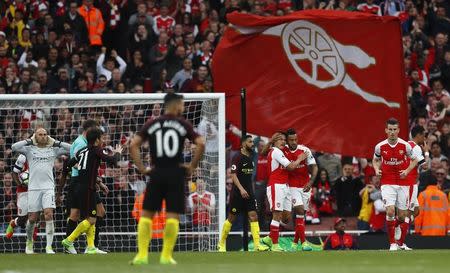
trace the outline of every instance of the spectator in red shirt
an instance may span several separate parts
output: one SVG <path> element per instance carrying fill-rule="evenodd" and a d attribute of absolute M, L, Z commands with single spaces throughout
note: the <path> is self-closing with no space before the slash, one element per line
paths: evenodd
<path fill-rule="evenodd" d="M 324 246 L 324 250 L 356 250 L 358 249 L 357 242 L 354 237 L 350 235 L 345 233 L 346 225 L 346 220 L 342 218 L 337 218 L 335 221 L 334 228 L 336 231 L 336 233 L 329 235 L 326 240 Z"/>
<path fill-rule="evenodd" d="M 214 194 L 206 190 L 206 185 L 205 181 L 201 179 L 197 179 L 196 184 L 196 191 L 188 196 L 188 206 L 192 213 L 192 222 L 194 230 L 208 230 L 211 223 L 211 217 L 213 216 L 215 209 L 215 204 L 216 202 Z"/>
<path fill-rule="evenodd" d="M 257 202 L 257 210 L 259 225 L 261 229 L 266 230 L 268 229 L 268 222 L 266 222 L 265 212 L 267 207 L 266 204 L 266 193 L 267 183 L 269 176 L 269 169 L 267 155 L 263 155 L 261 152 L 264 148 L 266 144 L 263 140 L 260 140 L 257 147 L 258 151 L 257 162 L 256 166 L 255 187 L 255 198 Z"/>

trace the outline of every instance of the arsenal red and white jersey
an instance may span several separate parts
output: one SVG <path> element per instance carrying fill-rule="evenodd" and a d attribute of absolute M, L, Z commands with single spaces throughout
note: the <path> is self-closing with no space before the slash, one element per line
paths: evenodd
<path fill-rule="evenodd" d="M 370 5 L 369 5 L 366 3 L 362 3 L 357 6 L 357 10 L 366 13 L 373 14 L 381 16 L 381 10 L 379 6 L 374 4 Z"/>
<path fill-rule="evenodd" d="M 167 16 L 164 19 L 161 15 L 157 15 L 154 19 L 155 21 L 154 28 L 153 28 L 156 34 L 159 35 L 161 31 L 162 30 L 163 30 L 169 34 L 170 35 L 171 35 L 172 29 L 175 25 L 175 21 L 173 17 Z"/>
<path fill-rule="evenodd" d="M 23 172 L 27 171 L 28 169 L 28 164 L 26 160 L 26 156 L 22 154 L 20 154 L 17 159 L 13 168 L 13 172 L 19 175 Z M 17 193 L 26 192 L 28 191 L 28 188 L 24 186 L 20 185 L 17 185 L 16 191 Z"/>
<path fill-rule="evenodd" d="M 203 194 L 198 194 L 200 193 L 195 192 L 189 195 L 188 199 L 188 203 L 189 207 L 193 210 L 193 225 L 210 225 L 211 223 L 210 217 L 210 213 L 206 206 L 211 207 L 215 207 L 215 195 L 208 191 L 204 191 Z"/>
<path fill-rule="evenodd" d="M 418 145 L 413 141 L 408 141 L 412 148 L 412 152 L 413 158 L 415 158 L 420 162 L 424 161 L 425 158 L 424 158 L 421 147 Z M 406 178 L 408 185 L 415 185 L 417 182 L 418 177 L 418 173 L 419 163 L 408 175 Z M 410 158 L 406 158 L 407 162 L 407 167 L 409 166 L 410 162 Z"/>
<path fill-rule="evenodd" d="M 288 183 L 288 171 L 284 168 L 287 167 L 290 163 L 290 162 L 286 157 L 282 150 L 276 147 L 273 147 L 270 151 L 268 155 L 268 163 L 270 170 L 269 181 L 268 186 L 270 186 L 276 184 L 284 184 Z"/>
<path fill-rule="evenodd" d="M 290 150 L 289 147 L 285 147 L 284 152 L 288 160 L 292 161 L 296 161 L 299 156 L 305 153 L 309 156 L 303 161 L 300 164 L 296 169 L 288 173 L 288 183 L 290 187 L 296 187 L 301 188 L 305 186 L 309 182 L 310 176 L 308 166 L 316 164 L 315 160 L 310 149 L 302 145 L 298 145 L 294 151 Z"/>
<path fill-rule="evenodd" d="M 393 145 L 389 144 L 387 139 L 381 142 L 376 145 L 375 150 L 374 157 L 381 159 L 381 184 L 384 185 L 388 184 L 391 185 L 408 185 L 406 179 L 400 179 L 400 172 L 404 170 L 409 166 L 409 162 L 408 158 L 414 159 L 411 146 L 409 143 L 399 138 L 398 137 L 397 143 Z"/>

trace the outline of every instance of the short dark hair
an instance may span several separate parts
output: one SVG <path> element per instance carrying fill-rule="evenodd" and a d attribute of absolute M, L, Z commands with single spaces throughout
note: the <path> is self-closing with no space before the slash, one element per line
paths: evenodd
<path fill-rule="evenodd" d="M 167 93 L 164 98 L 164 105 L 166 106 L 175 101 L 182 100 L 184 99 L 183 95 L 181 95 L 174 93 Z"/>
<path fill-rule="evenodd" d="M 250 135 L 245 135 L 241 140 L 242 143 L 246 141 L 246 140 L 250 138 L 250 139 L 254 138 Z"/>
<path fill-rule="evenodd" d="M 423 126 L 417 125 L 415 126 L 411 129 L 411 135 L 413 138 L 420 134 L 424 134 L 425 132 L 425 130 Z"/>
<path fill-rule="evenodd" d="M 393 118 L 389 118 L 386 122 L 386 127 L 389 125 L 399 125 L 399 121 L 397 119 Z"/>
<path fill-rule="evenodd" d="M 295 135 L 296 134 L 296 130 L 292 128 L 290 128 L 286 131 L 286 135 L 288 136 L 291 135 Z"/>
<path fill-rule="evenodd" d="M 440 148 L 440 145 L 438 141 L 433 141 L 430 146 L 431 147 L 435 146 L 433 145 L 438 145 Z"/>
<path fill-rule="evenodd" d="M 87 119 L 89 120 L 84 121 L 82 125 L 83 129 L 83 131 L 87 131 L 88 129 L 97 127 L 98 125 L 97 121 L 96 121 L 92 119 Z"/>
<path fill-rule="evenodd" d="M 89 146 L 90 145 L 94 145 L 96 140 L 100 138 L 102 136 L 103 132 L 103 131 L 98 128 L 93 128 L 95 129 L 88 130 L 86 137 Z"/>

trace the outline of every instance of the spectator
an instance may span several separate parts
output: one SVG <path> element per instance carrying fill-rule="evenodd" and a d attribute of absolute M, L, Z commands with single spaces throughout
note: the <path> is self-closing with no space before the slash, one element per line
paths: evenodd
<path fill-rule="evenodd" d="M 38 67 L 38 63 L 37 62 L 33 60 L 33 55 L 32 51 L 29 51 L 27 50 L 22 53 L 18 62 L 16 63 L 18 64 L 20 68 L 36 68 Z"/>
<path fill-rule="evenodd" d="M 132 37 L 130 37 L 130 41 L 128 50 L 132 54 L 137 51 L 141 51 L 139 52 L 144 56 L 148 56 L 149 50 L 153 45 L 154 43 L 153 38 L 152 38 L 144 24 L 139 24 L 136 28 L 135 32 L 132 33 Z"/>
<path fill-rule="evenodd" d="M 370 195 L 375 191 L 380 189 L 380 177 L 376 176 L 372 176 L 370 180 L 372 183 L 366 185 L 359 193 L 362 201 L 361 208 L 358 218 L 358 225 L 357 223 L 358 230 L 370 230 L 370 223 L 371 216 L 373 209 L 373 203 L 375 200 L 370 199 Z"/>
<path fill-rule="evenodd" d="M 165 70 L 165 67 L 167 63 L 167 58 L 169 50 L 168 37 L 167 33 L 164 32 L 159 35 L 158 42 L 158 44 L 157 44 L 150 49 L 149 53 L 149 57 L 151 68 L 151 78 L 154 80 L 160 78 L 160 76 L 163 70 Z M 161 80 L 159 83 L 162 84 Z"/>
<path fill-rule="evenodd" d="M 431 153 L 431 158 L 433 159 L 435 158 L 440 160 L 438 161 L 447 160 L 449 159 L 441 153 L 441 148 L 438 141 L 436 141 L 431 144 L 430 155 Z"/>
<path fill-rule="evenodd" d="M 169 11 L 168 5 L 164 4 L 160 6 L 160 15 L 155 16 L 154 20 L 155 22 L 153 25 L 153 30 L 155 34 L 159 36 L 162 32 L 164 32 L 170 35 L 172 31 L 172 29 L 175 25 L 175 19 L 168 15 Z"/>
<path fill-rule="evenodd" d="M 442 164 L 439 158 L 434 158 L 433 160 L 432 158 L 430 165 L 431 167 L 427 171 L 420 173 L 419 178 L 419 182 L 418 191 L 420 192 L 424 190 L 428 185 L 437 183 L 436 182 L 436 171 L 441 168 L 442 168 Z"/>
<path fill-rule="evenodd" d="M 193 219 L 192 220 L 193 227 L 195 231 L 208 231 L 211 224 L 211 217 L 214 215 L 216 202 L 214 194 L 206 190 L 206 183 L 201 179 L 197 179 L 196 184 L 196 191 L 188 196 L 188 207 L 192 214 Z"/>
<path fill-rule="evenodd" d="M 342 169 L 343 176 L 339 178 L 334 182 L 333 191 L 336 200 L 337 206 L 337 211 L 339 216 L 356 216 L 359 212 L 361 208 L 361 199 L 359 193 L 364 186 L 363 182 L 358 178 L 352 178 L 353 166 L 349 163 L 345 163 Z"/>
<path fill-rule="evenodd" d="M 96 66 L 98 75 L 103 75 L 106 77 L 107 81 L 111 81 L 112 73 L 115 67 L 115 62 L 116 60 L 119 64 L 119 70 L 121 76 L 125 72 L 127 65 L 125 61 L 119 56 L 118 57 L 117 51 L 113 50 L 111 52 L 111 58 L 107 59 L 105 63 L 106 49 L 107 51 L 106 47 L 102 47 L 101 51 L 102 51 L 97 61 L 97 65 Z"/>
<path fill-rule="evenodd" d="M 331 193 L 331 184 L 330 179 L 328 173 L 326 169 L 320 169 L 319 174 L 316 179 L 313 185 L 312 194 L 312 206 L 316 210 L 321 214 L 330 215 L 334 213 L 332 204 L 333 200 Z"/>
<path fill-rule="evenodd" d="M 144 63 L 142 51 L 134 51 L 132 55 L 132 61 L 127 67 L 127 69 L 124 76 L 126 80 L 127 79 L 128 79 L 128 83 L 131 87 L 137 84 L 144 86 L 146 79 L 150 79 L 150 72 L 148 66 Z"/>
<path fill-rule="evenodd" d="M 98 77 L 98 82 L 94 87 L 94 93 L 108 93 L 107 83 L 107 79 L 105 75 L 104 76 L 103 74 Z"/>
<path fill-rule="evenodd" d="M 75 40 L 77 44 L 84 46 L 88 44 L 88 31 L 85 20 L 78 12 L 78 6 L 76 1 L 71 1 L 69 5 L 69 11 L 65 15 L 58 18 L 60 22 L 58 24 L 60 34 L 68 30 L 72 31 Z"/>
<path fill-rule="evenodd" d="M 0 216 L 1 222 L 0 231 L 3 232 L 7 225 L 15 214 L 16 208 L 15 200 L 16 200 L 15 194 L 16 192 L 15 188 L 13 185 L 13 181 L 11 173 L 5 173 L 2 180 L 3 182 L 3 188 L 0 189 Z"/>
<path fill-rule="evenodd" d="M 203 65 L 200 65 L 202 66 L 198 67 L 197 73 L 193 75 L 192 79 L 190 79 L 186 80 L 180 90 L 180 92 L 203 92 L 204 88 L 203 84 L 208 76 L 209 76 L 209 72 L 207 67 Z"/>
<path fill-rule="evenodd" d="M 179 90 L 183 85 L 184 82 L 189 79 L 192 79 L 193 71 L 192 66 L 192 62 L 189 58 L 185 58 L 183 62 L 183 69 L 177 72 L 174 76 L 171 81 L 171 85 L 173 86 L 175 90 Z"/>
<path fill-rule="evenodd" d="M 258 148 L 258 152 L 256 168 L 255 185 L 255 197 L 257 204 L 257 210 L 259 225 L 262 230 L 267 230 L 268 226 L 267 222 L 265 221 L 266 201 L 266 194 L 267 184 L 269 176 L 269 169 L 267 156 L 262 154 L 261 152 L 266 144 L 263 140 L 259 140 L 257 148 Z"/>
<path fill-rule="evenodd" d="M 380 6 L 374 4 L 374 0 L 366 0 L 365 3 L 362 3 L 357 6 L 357 10 L 366 13 L 373 14 L 381 16 L 382 15 Z"/>
<path fill-rule="evenodd" d="M 447 178 L 448 172 L 449 171 L 444 168 L 440 168 L 436 170 L 436 177 L 437 187 L 442 191 L 447 194 L 450 192 L 450 180 L 448 179 Z"/>
<path fill-rule="evenodd" d="M 330 181 L 334 181 L 339 178 L 342 174 L 342 170 L 341 159 L 337 156 L 333 154 L 325 153 L 317 157 L 317 160 L 320 167 L 326 169 L 329 175 Z"/>
<path fill-rule="evenodd" d="M 149 14 L 147 10 L 147 5 L 144 3 L 139 3 L 137 6 L 137 12 L 130 16 L 128 23 L 131 29 L 135 28 L 137 26 L 139 17 L 143 17 L 145 21 L 144 22 L 144 27 L 146 27 L 148 31 L 149 30 L 151 29 L 154 24 L 153 16 Z"/>
<path fill-rule="evenodd" d="M 450 224 L 450 217 L 448 205 L 448 196 L 440 190 L 435 183 L 431 182 L 424 191 L 420 193 L 418 197 L 420 213 L 415 220 L 415 232 L 423 236 L 446 236 L 448 232 Z"/>
<path fill-rule="evenodd" d="M 76 85 L 73 89 L 69 89 L 69 92 L 74 93 L 91 93 L 91 92 L 88 88 L 88 86 L 87 77 L 83 75 L 80 75 L 77 80 L 77 84 Z"/>
<path fill-rule="evenodd" d="M 357 250 L 358 248 L 356 240 L 350 235 L 345 233 L 346 225 L 346 220 L 342 218 L 337 218 L 334 223 L 334 228 L 336 233 L 329 235 L 326 240 L 324 244 L 324 250 Z"/>
<path fill-rule="evenodd" d="M 89 42 L 91 46 L 103 46 L 102 40 L 102 36 L 105 26 L 103 18 L 101 13 L 99 9 L 95 8 L 93 5 L 93 0 L 83 0 L 83 5 L 78 9 L 78 13 L 83 17 L 87 27 L 88 33 Z"/>
<path fill-rule="evenodd" d="M 167 67 L 168 77 L 172 79 L 175 74 L 175 73 L 183 69 L 185 59 L 187 58 L 186 55 L 186 50 L 184 46 L 185 45 L 179 45 L 175 47 L 172 47 L 167 60 Z"/>
<path fill-rule="evenodd" d="M 135 193 L 128 183 L 125 176 L 118 175 L 115 168 L 115 178 L 113 194 L 114 196 L 113 207 L 111 211 L 106 210 L 108 213 L 111 212 L 115 215 L 113 216 L 114 222 L 114 227 L 118 228 L 122 231 L 129 231 L 129 228 L 135 228 L 135 224 L 131 217 L 131 213 L 134 205 Z"/>

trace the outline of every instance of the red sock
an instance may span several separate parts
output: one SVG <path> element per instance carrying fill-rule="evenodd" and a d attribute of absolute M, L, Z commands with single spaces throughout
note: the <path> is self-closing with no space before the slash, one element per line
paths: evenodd
<path fill-rule="evenodd" d="M 401 246 L 403 245 L 407 234 L 409 229 L 409 222 L 404 222 L 400 224 L 401 232 L 401 236 L 398 242 L 398 245 Z"/>
<path fill-rule="evenodd" d="M 395 243 L 395 231 L 396 221 L 395 219 L 393 220 L 386 220 L 387 227 L 387 231 L 389 240 L 390 245 L 391 244 Z"/>
<path fill-rule="evenodd" d="M 302 244 L 305 240 L 305 232 L 304 217 L 302 216 L 297 216 L 296 221 L 295 234 L 294 239 L 294 243 L 298 243 L 299 240 L 299 238 Z"/>
<path fill-rule="evenodd" d="M 270 227 L 270 235 L 269 235 L 272 240 L 273 245 L 274 244 L 278 244 L 279 232 L 279 222 L 272 220 Z"/>

